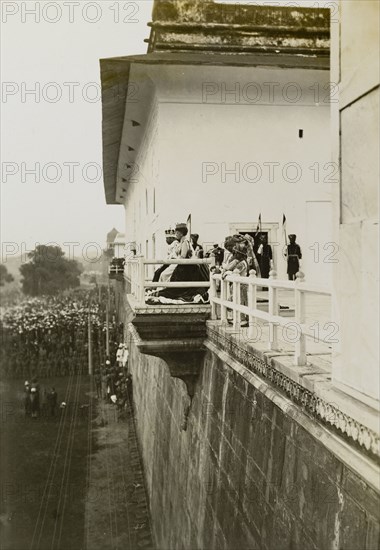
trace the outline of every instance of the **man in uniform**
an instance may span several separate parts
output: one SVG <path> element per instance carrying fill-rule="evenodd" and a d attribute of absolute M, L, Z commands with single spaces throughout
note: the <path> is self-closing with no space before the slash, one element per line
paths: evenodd
<path fill-rule="evenodd" d="M 50 416 L 55 416 L 56 412 L 57 402 L 57 392 L 56 392 L 54 387 L 51 387 L 50 391 L 47 395 L 48 404 L 49 406 Z"/>
<path fill-rule="evenodd" d="M 191 245 L 193 251 L 193 255 L 197 258 L 199 259 L 203 259 L 204 255 L 203 247 L 198 243 L 199 238 L 198 234 L 195 233 L 190 235 Z"/>
<path fill-rule="evenodd" d="M 267 243 L 267 236 L 265 233 L 261 233 L 259 238 L 260 242 L 256 253 L 258 261 L 260 268 L 261 278 L 269 278 L 270 269 L 271 269 L 273 259 L 272 250 L 271 246 Z"/>
<path fill-rule="evenodd" d="M 287 260 L 287 272 L 289 280 L 295 280 L 298 272 L 300 268 L 300 261 L 302 258 L 302 254 L 300 246 L 296 242 L 296 235 L 290 233 L 288 237 L 290 242 L 287 246 L 286 254 Z"/>
<path fill-rule="evenodd" d="M 210 251 L 206 253 L 206 258 L 210 257 L 214 257 L 215 259 L 215 266 L 218 267 L 223 263 L 224 257 L 224 249 L 220 247 L 217 243 L 215 243 Z"/>

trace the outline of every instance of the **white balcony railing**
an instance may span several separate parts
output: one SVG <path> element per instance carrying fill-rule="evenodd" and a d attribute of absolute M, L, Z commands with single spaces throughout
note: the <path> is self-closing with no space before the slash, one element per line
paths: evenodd
<path fill-rule="evenodd" d="M 228 275 L 224 278 L 219 274 L 212 274 L 209 294 L 212 308 L 211 315 L 214 320 L 219 319 L 227 324 L 228 318 L 228 311 L 232 311 L 232 327 L 238 330 L 241 326 L 241 319 L 244 315 L 247 320 L 247 339 L 253 339 L 257 338 L 257 320 L 266 322 L 269 326 L 268 349 L 272 351 L 280 350 L 278 332 L 283 327 L 292 330 L 295 334 L 293 341 L 295 345 L 294 356 L 294 363 L 299 366 L 307 365 L 306 352 L 307 338 L 312 338 L 314 342 L 325 343 L 331 331 L 331 323 L 327 323 L 327 328 L 316 331 L 311 324 L 306 324 L 306 296 L 312 294 L 331 296 L 331 291 L 327 288 L 320 286 L 306 283 L 302 276 L 295 281 L 277 280 L 275 272 L 272 271 L 269 279 L 257 278 L 253 270 L 248 277 L 242 277 L 235 274 Z M 280 316 L 280 306 L 278 294 L 280 290 L 290 291 L 294 293 L 294 315 L 289 323 L 289 317 Z M 268 312 L 258 308 L 257 298 L 258 287 L 268 287 Z M 242 295 L 246 298 L 246 304 L 242 304 Z M 220 293 L 217 289 L 220 285 Z"/>
<path fill-rule="evenodd" d="M 300 366 L 305 366 L 307 362 L 307 339 L 311 338 L 314 342 L 326 344 L 331 331 L 331 323 L 326 323 L 324 327 L 316 331 L 311 323 L 306 323 L 306 296 L 311 295 L 318 295 L 331 297 L 331 291 L 325 287 L 305 282 L 302 276 L 295 281 L 277 280 L 276 274 L 273 270 L 269 279 L 255 277 L 255 272 L 251 271 L 249 277 L 242 277 L 235 273 L 223 277 L 219 274 L 210 274 L 210 281 L 153 282 L 148 275 L 148 266 L 176 264 L 194 265 L 205 264 L 212 265 L 213 259 L 160 260 L 146 259 L 142 257 L 137 257 L 125 262 L 125 277 L 130 285 L 130 292 L 133 296 L 137 305 L 145 305 L 146 289 L 169 288 L 189 288 L 194 287 L 209 288 L 209 293 L 211 308 L 211 319 L 223 321 L 226 325 L 230 322 L 235 330 L 241 329 L 242 319 L 247 327 L 247 340 L 254 340 L 257 335 L 257 321 L 267 323 L 269 329 L 267 346 L 269 351 L 280 351 L 278 332 L 284 327 L 295 333 L 294 344 L 294 364 Z M 279 291 L 287 291 L 293 294 L 294 311 L 290 323 L 289 316 L 284 317 L 281 313 L 279 298 Z M 268 287 L 267 311 L 263 310 L 258 298 L 259 287 Z"/>
<path fill-rule="evenodd" d="M 108 273 L 110 276 L 115 275 L 123 275 L 124 271 L 124 266 L 118 265 L 110 265 L 108 269 Z"/>
<path fill-rule="evenodd" d="M 125 265 L 125 276 L 131 287 L 130 292 L 133 296 L 137 304 L 143 305 L 145 302 L 146 290 L 150 289 L 165 288 L 210 288 L 210 281 L 198 281 L 160 282 L 152 282 L 152 278 L 148 276 L 148 266 L 174 265 L 200 265 L 202 264 L 213 265 L 213 259 L 199 259 L 195 258 L 187 259 L 176 259 L 172 260 L 164 259 L 146 259 L 143 257 L 137 257 L 127 261 Z"/>

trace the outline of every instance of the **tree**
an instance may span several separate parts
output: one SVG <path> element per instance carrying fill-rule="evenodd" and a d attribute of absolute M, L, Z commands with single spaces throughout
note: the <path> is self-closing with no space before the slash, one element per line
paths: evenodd
<path fill-rule="evenodd" d="M 68 259 L 64 257 L 64 253 L 60 247 L 56 246 L 38 245 L 33 252 L 27 253 L 30 261 L 22 265 L 20 268 L 21 275 L 23 276 L 22 285 L 23 292 L 28 295 L 34 296 L 43 295 L 53 295 L 60 291 L 76 287 L 80 285 L 80 278 L 81 268 L 77 261 Z"/>
<path fill-rule="evenodd" d="M 8 271 L 6 266 L 2 264 L 0 264 L 0 286 L 3 286 L 7 283 L 13 282 L 14 278 Z"/>

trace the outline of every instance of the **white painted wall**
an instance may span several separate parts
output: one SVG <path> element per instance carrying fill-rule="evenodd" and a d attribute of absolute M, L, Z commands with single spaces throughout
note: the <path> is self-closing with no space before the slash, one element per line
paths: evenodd
<path fill-rule="evenodd" d="M 323 102 L 327 92 L 323 88 L 330 78 L 327 71 L 291 71 L 275 69 L 203 67 L 149 69 L 149 76 L 155 82 L 158 113 L 151 117 L 150 125 L 146 130 L 146 138 L 137 161 L 140 173 L 137 181 L 129 187 L 126 202 L 126 233 L 139 243 L 144 254 L 146 240 L 152 243 L 152 235 L 156 234 L 156 256 L 165 255 L 164 229 L 186 219 L 191 212 L 193 231 L 198 232 L 203 243 L 223 243 L 225 236 L 231 233 L 231 224 L 244 224 L 247 229 L 255 230 L 260 211 L 263 224 L 278 224 L 277 242 L 271 241 L 277 252 L 277 268 L 280 277 L 286 278 L 286 265 L 281 253 L 284 243 L 281 228 L 283 212 L 287 218 L 287 233 L 296 233 L 306 259 L 313 253 L 309 248 L 318 236 L 308 227 L 309 201 L 330 201 L 331 182 L 336 178 L 336 171 L 330 163 L 330 106 Z M 316 265 L 307 260 L 307 280 L 327 283 L 329 270 L 324 263 Z M 145 210 L 145 188 L 152 195 L 154 187 L 156 191 L 156 214 Z M 326 232 L 318 237 L 321 247 L 332 240 L 327 223 Z M 252 104 L 253 92 L 261 91 L 261 100 Z M 299 139 L 299 129 L 303 129 L 304 137 Z M 293 102 L 296 93 L 301 96 Z M 320 97 L 315 97 L 317 89 Z"/>
<path fill-rule="evenodd" d="M 379 249 L 378 223 L 379 141 L 379 2 L 364 0 L 359 3 L 350 1 L 341 1 L 341 37 L 335 29 L 333 45 L 333 69 L 335 77 L 340 77 L 339 88 L 340 92 L 339 105 L 333 116 L 340 124 L 335 126 L 336 142 L 341 131 L 340 148 L 336 148 L 335 154 L 337 159 L 341 156 L 342 163 L 340 193 L 334 197 L 334 210 L 340 218 L 340 225 L 335 228 L 336 238 L 340 245 L 339 263 L 334 266 L 334 317 L 339 326 L 339 341 L 334 349 L 333 366 L 333 380 L 336 386 L 359 399 L 376 406 L 380 398 L 379 353 L 379 275 L 378 271 Z"/>

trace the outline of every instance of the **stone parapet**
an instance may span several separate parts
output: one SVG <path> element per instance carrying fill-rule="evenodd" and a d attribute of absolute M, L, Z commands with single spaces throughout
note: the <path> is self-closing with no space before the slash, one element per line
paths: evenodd
<path fill-rule="evenodd" d="M 256 372 L 221 341 L 214 342 L 210 336 L 205 340 L 206 351 L 199 366 L 200 370 L 187 420 L 187 430 L 183 431 L 183 412 L 188 399 L 183 385 L 170 376 L 165 362 L 159 358 L 141 354 L 129 332 L 130 361 L 137 429 L 144 462 L 156 548 L 172 548 L 220 550 L 251 549 L 316 550 L 331 548 L 372 550 L 378 548 L 380 537 L 378 512 L 379 506 L 379 466 L 360 449 L 350 445 L 340 436 L 311 415 L 301 403 L 296 403 L 279 387 Z M 263 361 L 257 356 L 257 365 Z"/>
<path fill-rule="evenodd" d="M 296 367 L 289 356 L 276 352 L 260 351 L 257 346 L 242 336 L 241 332 L 232 332 L 219 322 L 208 322 L 208 339 L 220 350 L 225 351 L 251 371 L 268 381 L 285 394 L 295 403 L 303 408 L 306 412 L 325 424 L 331 427 L 353 444 L 360 447 L 371 456 L 380 459 L 380 453 L 379 416 L 377 411 L 336 389 L 331 383 L 331 373 L 323 366 L 311 365 L 304 367 Z"/>

